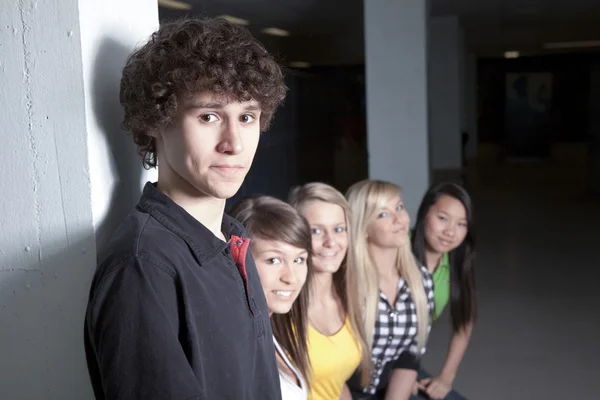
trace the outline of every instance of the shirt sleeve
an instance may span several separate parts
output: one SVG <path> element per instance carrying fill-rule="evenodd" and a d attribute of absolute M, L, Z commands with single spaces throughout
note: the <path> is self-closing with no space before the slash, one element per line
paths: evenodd
<path fill-rule="evenodd" d="M 435 309 L 434 283 L 433 277 L 429 272 L 426 267 L 422 266 L 421 268 L 423 275 L 425 292 L 427 297 L 428 302 L 428 306 L 430 318 L 429 329 L 430 330 L 432 322 L 434 309 Z"/>
<path fill-rule="evenodd" d="M 179 342 L 179 316 L 177 287 L 173 271 L 139 258 L 134 258 L 129 262 L 104 275 L 92 292 L 86 317 L 86 329 L 92 355 L 87 354 L 91 374 L 95 368 L 103 387 L 94 389 L 103 393 L 106 399 L 124 400 L 145 399 L 166 399 L 187 400 L 204 399 L 202 388 L 191 367 Z"/>
<path fill-rule="evenodd" d="M 409 351 L 405 351 L 400 354 L 398 358 L 392 361 L 392 369 L 406 369 L 418 371 L 420 368 L 420 362 L 417 358 L 414 352 Z M 416 347 L 415 350 L 416 352 Z"/>
<path fill-rule="evenodd" d="M 426 346 L 422 347 L 420 355 L 421 356 L 417 356 L 418 350 L 416 335 L 410 346 L 408 352 L 403 352 L 399 358 L 395 361 L 394 368 L 414 369 L 418 370 L 420 366 L 420 357 L 426 353 Z M 429 321 L 428 322 L 428 336 L 430 332 L 432 320 L 432 314 L 434 307 L 434 285 L 432 277 L 428 270 L 422 266 L 420 267 L 423 277 L 423 282 L 425 293 L 427 300 Z"/>
<path fill-rule="evenodd" d="M 421 266 L 421 271 L 423 275 L 423 281 L 425 292 L 427 298 L 428 310 L 429 321 L 428 326 L 428 336 L 430 334 L 433 318 L 433 314 L 435 306 L 434 295 L 434 282 L 432 276 L 429 272 L 425 266 Z M 426 346 L 423 346 L 422 350 L 421 355 L 424 355 L 426 351 Z M 415 352 L 416 350 L 416 344 L 415 346 Z"/>

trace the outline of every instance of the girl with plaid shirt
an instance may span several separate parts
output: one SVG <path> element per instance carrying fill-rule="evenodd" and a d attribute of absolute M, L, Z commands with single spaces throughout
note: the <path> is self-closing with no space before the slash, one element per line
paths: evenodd
<path fill-rule="evenodd" d="M 410 219 L 402 203 L 400 187 L 388 182 L 373 180 L 364 180 L 353 185 L 348 191 L 347 196 L 352 212 L 351 225 L 352 235 L 355 241 L 352 250 L 357 264 L 360 286 L 360 296 L 365 300 L 364 317 L 365 329 L 371 350 L 372 367 L 369 382 L 365 387 L 356 380 L 357 373 L 348 383 L 356 399 L 408 399 L 417 392 L 417 373 L 430 327 L 433 304 L 433 282 L 430 274 L 425 267 L 418 265 L 411 249 L 409 237 Z"/>

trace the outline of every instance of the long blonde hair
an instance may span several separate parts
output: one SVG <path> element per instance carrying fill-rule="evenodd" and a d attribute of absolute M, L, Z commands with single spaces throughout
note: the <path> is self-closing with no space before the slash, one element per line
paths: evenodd
<path fill-rule="evenodd" d="M 368 339 L 369 346 L 372 346 L 374 329 L 378 311 L 379 291 L 379 277 L 377 268 L 369 251 L 367 240 L 367 228 L 379 209 L 383 208 L 390 199 L 401 194 L 401 188 L 389 182 L 369 179 L 355 183 L 347 191 L 348 202 L 352 211 L 350 225 L 354 241 L 351 249 L 355 260 L 358 273 L 359 291 L 365 302 L 364 322 L 365 326 L 364 330 Z M 406 282 L 410 290 L 417 314 L 417 344 L 418 350 L 417 357 L 421 354 L 427 339 L 429 327 L 429 315 L 428 302 L 423 282 L 423 275 L 412 252 L 410 241 L 407 237 L 406 243 L 397 250 L 396 267 L 400 275 Z"/>
<path fill-rule="evenodd" d="M 340 268 L 333 275 L 333 283 L 335 291 L 341 302 L 345 313 L 348 317 L 355 340 L 361 345 L 362 356 L 361 367 L 362 371 L 361 381 L 364 385 L 368 384 L 371 367 L 371 348 L 364 328 L 362 308 L 362 298 L 359 294 L 359 283 L 356 265 L 351 249 L 355 243 L 352 236 L 351 223 L 351 210 L 343 194 L 334 188 L 324 183 L 314 182 L 292 189 L 289 198 L 289 203 L 302 214 L 307 203 L 313 201 L 319 201 L 340 206 L 343 210 L 345 215 L 348 239 L 348 250 Z"/>

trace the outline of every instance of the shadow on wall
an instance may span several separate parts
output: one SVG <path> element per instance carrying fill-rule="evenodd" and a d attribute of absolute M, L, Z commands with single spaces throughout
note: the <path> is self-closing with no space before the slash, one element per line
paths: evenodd
<path fill-rule="evenodd" d="M 122 71 L 131 49 L 111 38 L 105 38 L 100 46 L 95 62 L 93 89 L 93 111 L 110 151 L 111 159 L 106 161 L 106 167 L 111 169 L 110 174 L 113 178 L 115 183 L 112 191 L 107 215 L 100 224 L 96 232 L 96 243 L 98 256 L 102 254 L 114 231 L 125 217 L 130 213 L 137 203 L 141 194 L 141 181 L 144 170 L 132 137 L 124 132 L 121 128 L 124 112 L 119 100 L 119 93 Z"/>
<path fill-rule="evenodd" d="M 90 284 L 95 269 L 97 254 L 92 249 L 103 250 L 111 234 L 139 199 L 143 169 L 132 140 L 120 128 L 123 113 L 119 101 L 119 85 L 122 68 L 131 49 L 108 37 L 102 42 L 94 62 L 93 94 L 93 116 L 98 124 L 99 132 L 88 130 L 87 135 L 99 134 L 105 138 L 110 155 L 103 165 L 92 165 L 91 184 L 106 184 L 106 190 L 111 192 L 109 211 L 100 223 L 95 236 L 92 217 L 88 212 L 82 216 L 75 210 L 53 208 L 51 212 L 63 213 L 64 227 L 57 228 L 52 222 L 54 218 L 41 214 L 41 251 L 24 245 L 23 256 L 16 259 L 1 259 L 5 265 L 0 266 L 0 348 L 0 399 L 60 399 L 69 398 L 85 400 L 93 398 L 86 365 L 83 343 L 84 318 Z M 69 195 L 75 190 L 67 175 L 59 175 L 58 189 L 50 194 L 54 203 L 61 204 L 58 196 Z M 94 182 L 94 168 L 103 168 L 108 173 L 99 175 L 112 177 L 114 182 L 112 186 L 105 182 Z M 60 170 L 66 160 L 58 158 L 57 164 L 45 166 Z M 61 137 L 57 132 L 56 140 L 60 146 L 68 146 Z M 87 201 L 87 196 L 83 192 L 81 201 Z M 80 170 L 87 171 L 88 165 L 82 165 Z M 88 153 L 100 150 L 88 147 Z M 75 180 L 84 180 L 79 174 Z M 80 210 L 89 207 L 81 205 Z M 81 155 L 73 155 L 84 160 Z"/>

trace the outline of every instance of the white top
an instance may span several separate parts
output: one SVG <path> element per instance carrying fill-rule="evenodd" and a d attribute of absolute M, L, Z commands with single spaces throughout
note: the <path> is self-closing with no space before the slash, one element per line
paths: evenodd
<path fill-rule="evenodd" d="M 277 352 L 279 355 L 296 376 L 300 386 L 286 375 L 279 371 L 280 384 L 282 395 L 282 400 L 307 400 L 308 396 L 307 387 L 306 383 L 304 379 L 296 368 L 291 362 L 275 338 L 273 336 L 273 341 Z"/>

